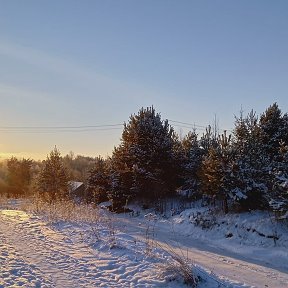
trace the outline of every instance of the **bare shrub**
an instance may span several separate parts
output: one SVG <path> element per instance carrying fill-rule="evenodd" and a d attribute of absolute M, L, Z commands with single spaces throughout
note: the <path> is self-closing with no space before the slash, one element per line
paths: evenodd
<path fill-rule="evenodd" d="M 195 274 L 194 267 L 195 267 L 191 261 L 188 257 L 188 252 L 186 257 L 183 252 L 179 245 L 178 249 L 174 247 L 167 243 L 163 244 L 159 243 L 155 238 L 155 229 L 157 218 L 157 214 L 149 213 L 145 215 L 146 222 L 145 237 L 146 250 L 144 254 L 157 258 L 161 262 L 160 269 L 163 273 L 161 274 L 169 274 L 169 279 L 174 280 L 178 278 L 182 278 L 184 283 L 192 287 L 196 287 L 199 281 L 199 277 Z M 158 253 L 151 253 L 157 248 L 168 253 L 168 257 L 160 257 Z M 174 228 L 173 233 L 175 234 Z"/>
<path fill-rule="evenodd" d="M 104 213 L 102 215 L 102 220 L 105 227 L 106 230 L 107 228 L 108 236 L 107 242 L 110 248 L 111 249 L 117 247 L 116 231 L 115 222 L 113 214 L 108 212 L 109 211 L 104 211 Z"/>
<path fill-rule="evenodd" d="M 175 248 L 168 244 L 167 243 L 163 245 L 158 243 L 157 246 L 161 249 L 165 250 L 168 254 L 170 257 L 166 258 L 166 260 L 162 265 L 162 269 L 164 273 L 169 273 L 170 278 L 175 279 L 181 277 L 186 285 L 188 285 L 192 287 L 197 287 L 197 283 L 200 281 L 199 276 L 197 276 L 194 270 L 194 264 L 189 260 L 188 255 L 186 256 L 184 255 L 183 250 L 179 249 L 179 251 Z"/>
<path fill-rule="evenodd" d="M 149 213 L 144 216 L 146 220 L 145 239 L 146 249 L 145 253 L 150 256 L 152 252 L 154 246 L 155 228 L 157 217 L 155 214 Z"/>
<path fill-rule="evenodd" d="M 67 199 L 63 200 L 59 200 L 51 202 L 50 203 L 44 200 L 40 197 L 34 196 L 30 201 L 23 204 L 21 208 L 33 214 L 36 214 L 44 217 L 49 223 L 53 223 L 61 221 L 83 222 L 88 223 L 98 223 L 100 217 L 98 209 L 89 204 L 78 204 L 71 200 Z"/>

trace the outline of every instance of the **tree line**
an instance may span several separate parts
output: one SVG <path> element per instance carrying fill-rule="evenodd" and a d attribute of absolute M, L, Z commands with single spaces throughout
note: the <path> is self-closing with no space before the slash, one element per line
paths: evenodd
<path fill-rule="evenodd" d="M 131 115 L 128 121 L 124 126 L 120 143 L 112 152 L 112 156 L 105 159 L 101 157 L 85 159 L 85 163 L 80 170 L 73 168 L 74 174 L 70 172 L 78 156 L 68 155 L 62 158 L 56 147 L 50 153 L 40 166 L 35 182 L 36 191 L 51 201 L 59 197 L 69 197 L 69 179 L 80 177 L 86 184 L 86 190 L 82 200 L 99 203 L 110 199 L 113 211 L 121 211 L 130 200 L 137 199 L 148 205 L 158 207 L 169 197 L 180 195 L 190 200 L 204 199 L 213 205 L 220 205 L 225 213 L 232 209 L 248 210 L 255 209 L 269 209 L 284 213 L 288 212 L 288 113 L 282 113 L 276 102 L 258 116 L 253 110 L 246 115 L 241 111 L 239 116 L 235 118 L 234 127 L 230 135 L 226 130 L 222 133 L 208 126 L 203 134 L 199 135 L 196 130 L 192 130 L 184 138 L 179 137 L 167 120 L 162 120 L 160 114 L 155 111 L 154 107 L 143 108 L 137 113 Z M 22 171 L 32 168 L 32 162 L 28 159 L 19 160 L 12 158 L 8 161 L 9 181 L 10 188 L 22 178 L 21 187 L 29 187 L 30 176 Z"/>

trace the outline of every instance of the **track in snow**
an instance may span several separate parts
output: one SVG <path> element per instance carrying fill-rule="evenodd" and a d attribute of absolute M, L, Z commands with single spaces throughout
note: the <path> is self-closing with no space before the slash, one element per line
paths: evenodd
<path fill-rule="evenodd" d="M 24 212 L 12 210 L 0 210 L 0 288 L 13 287 L 37 287 L 45 288 L 58 287 L 64 288 L 83 287 L 87 288 L 98 287 L 174 287 L 166 284 L 165 279 L 157 278 L 155 274 L 156 268 L 143 258 L 134 259 L 133 254 L 126 249 L 119 249 L 115 248 L 112 252 L 109 248 L 101 251 L 88 246 L 83 242 L 75 242 L 65 234 L 53 230 L 38 218 L 28 215 Z"/>
<path fill-rule="evenodd" d="M 256 287 L 263 288 L 267 287 L 274 288 L 288 288 L 288 271 L 283 271 L 283 268 L 276 269 L 273 265 L 277 267 L 277 263 L 270 264 L 266 263 L 265 264 L 256 259 L 244 257 L 240 255 L 212 247 L 207 246 L 207 244 L 186 236 L 177 235 L 166 227 L 164 227 L 160 224 L 155 226 L 154 236 L 151 236 L 160 247 L 168 247 L 169 250 L 172 246 L 178 254 L 187 256 L 193 262 L 205 268 L 219 276 L 239 283 L 243 283 L 252 287 Z M 124 228 L 128 234 L 136 236 L 139 238 L 144 239 L 145 231 L 147 228 L 147 222 L 141 221 L 137 218 L 120 216 L 116 219 L 119 226 Z"/>
<path fill-rule="evenodd" d="M 0 288 L 13 287 L 38 287 L 45 288 L 58 287 L 65 288 L 88 287 L 183 287 L 181 284 L 168 283 L 156 277 L 156 267 L 141 258 L 135 259 L 135 255 L 126 249 L 112 250 L 99 250 L 88 246 L 83 242 L 73 241 L 73 237 L 53 230 L 38 218 L 28 215 L 24 212 L 12 210 L 0 210 Z M 218 275 L 224 279 L 231 279 L 240 285 L 237 287 L 282 288 L 288 288 L 288 277 L 287 273 L 263 265 L 258 261 L 238 256 L 213 247 L 209 247 L 201 241 L 179 236 L 176 242 L 174 234 L 163 226 L 159 225 L 156 229 L 155 240 L 160 246 L 164 247 L 166 243 L 177 248 L 178 252 L 188 256 L 194 262 Z M 122 231 L 145 241 L 145 221 L 139 226 L 139 219 L 122 216 L 115 216 L 115 222 Z M 225 287 L 233 287 L 229 285 Z"/>

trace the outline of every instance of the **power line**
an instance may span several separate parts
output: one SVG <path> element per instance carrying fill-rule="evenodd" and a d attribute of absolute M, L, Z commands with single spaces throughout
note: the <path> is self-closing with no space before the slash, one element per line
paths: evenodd
<path fill-rule="evenodd" d="M 208 126 L 199 125 L 194 123 L 195 124 L 184 122 L 173 120 L 169 120 L 169 119 L 167 120 L 173 123 L 182 124 L 183 124 L 183 125 L 174 125 L 174 126 L 191 129 L 192 128 L 196 128 L 198 130 L 206 130 L 206 129 Z M 224 130 L 231 132 L 234 130 L 232 129 L 224 129 L 220 128 L 217 130 L 226 131 Z M 182 126 L 184 125 L 185 125 L 186 126 Z"/>
<path fill-rule="evenodd" d="M 90 132 L 103 131 L 118 130 L 123 129 L 124 124 L 116 123 L 118 124 L 113 124 L 91 125 L 67 126 L 0 126 L 0 132 L 9 133 L 30 133 L 35 134 L 40 133 L 38 134 L 53 133 L 67 133 Z M 194 129 L 199 130 L 204 132 L 207 126 L 195 124 L 196 123 L 191 123 L 167 119 L 170 123 L 176 123 L 172 126 L 185 129 Z M 219 131 L 227 131 L 232 132 L 232 129 L 226 129 L 218 128 Z"/>
<path fill-rule="evenodd" d="M 169 119 L 167 120 L 173 123 L 175 123 L 187 125 L 191 127 L 195 127 L 206 128 L 206 126 L 200 125 L 194 124 L 196 123 L 193 124 L 185 122 L 178 121 L 174 120 L 169 120 Z"/>
<path fill-rule="evenodd" d="M 191 126 L 176 125 L 174 123 L 173 127 L 183 128 L 186 129 L 191 130 Z M 205 131 L 205 128 L 197 127 L 199 128 L 194 128 L 198 131 L 199 129 L 201 131 Z M 194 130 L 194 129 L 192 126 L 193 130 Z"/>
<path fill-rule="evenodd" d="M 76 133 L 89 132 L 102 131 L 121 130 L 123 129 L 121 128 L 99 128 L 97 129 L 91 129 L 73 130 L 48 130 L 42 131 L 38 130 L 15 130 L 11 131 L 7 130 L 1 130 L 0 128 L 0 132 L 12 134 L 18 133 L 23 134 L 42 134 L 61 133 Z"/>
<path fill-rule="evenodd" d="M 92 125 L 70 126 L 0 126 L 0 132 L 9 133 L 33 134 L 66 133 L 90 132 L 99 131 L 119 130 L 123 128 L 123 124 L 105 124 L 103 125 Z"/>
<path fill-rule="evenodd" d="M 28 129 L 26 130 L 31 129 L 74 129 L 93 128 L 99 128 L 110 127 L 123 126 L 123 124 L 107 124 L 103 125 L 92 125 L 74 126 L 0 126 L 0 129 Z"/>

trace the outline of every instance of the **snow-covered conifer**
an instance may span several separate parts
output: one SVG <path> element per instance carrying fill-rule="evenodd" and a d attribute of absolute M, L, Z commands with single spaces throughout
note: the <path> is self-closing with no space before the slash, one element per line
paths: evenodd
<path fill-rule="evenodd" d="M 173 192 L 176 186 L 175 179 L 176 176 L 174 146 L 174 131 L 169 124 L 167 120 L 163 121 L 159 113 L 156 113 L 154 107 L 146 108 L 142 108 L 138 113 L 131 116 L 128 122 L 124 124 L 124 128 L 120 145 L 114 151 L 112 158 L 112 167 L 121 180 L 121 173 L 127 175 L 133 175 L 132 185 L 125 188 L 126 193 L 132 193 L 144 197 L 154 197 L 158 198 Z M 127 183 L 130 181 L 123 181 Z"/>
<path fill-rule="evenodd" d="M 182 176 L 183 182 L 181 189 L 185 191 L 187 196 L 192 196 L 197 198 L 198 196 L 200 181 L 199 176 L 199 172 L 202 160 L 204 154 L 204 150 L 200 146 L 200 145 L 196 131 L 190 131 L 183 139 L 181 143 L 182 150 L 181 157 Z"/>
<path fill-rule="evenodd" d="M 236 153 L 235 158 L 235 166 L 233 172 L 235 179 L 234 185 L 232 193 L 234 190 L 235 200 L 239 202 L 244 209 L 255 209 L 267 207 L 267 196 L 269 184 L 269 160 L 265 152 L 265 148 L 263 144 L 263 134 L 258 122 L 258 118 L 253 110 L 245 117 L 243 117 L 243 112 L 240 113 L 240 117 L 236 117 L 234 132 L 234 145 Z"/>
<path fill-rule="evenodd" d="M 47 158 L 44 162 L 44 166 L 41 172 L 40 172 L 37 184 L 38 189 L 49 201 L 53 201 L 57 199 L 62 199 L 68 196 L 69 188 L 69 183 L 68 172 L 63 163 L 61 155 L 58 149 L 55 147 L 50 153 Z"/>
<path fill-rule="evenodd" d="M 94 201 L 95 203 L 99 203 L 108 200 L 107 193 L 108 192 L 110 187 L 109 184 L 109 178 L 108 163 L 106 163 L 110 160 L 105 160 L 101 157 L 100 156 L 95 159 L 95 163 L 93 168 L 89 171 L 87 180 L 86 197 L 88 201 Z"/>

